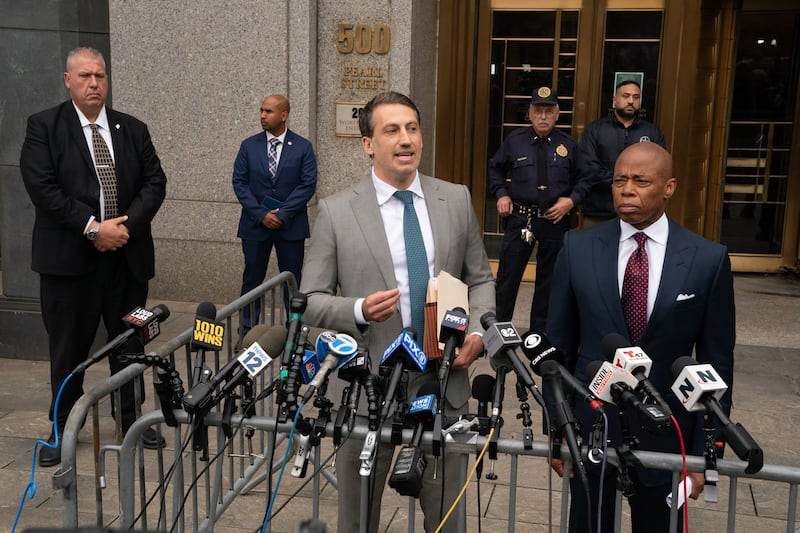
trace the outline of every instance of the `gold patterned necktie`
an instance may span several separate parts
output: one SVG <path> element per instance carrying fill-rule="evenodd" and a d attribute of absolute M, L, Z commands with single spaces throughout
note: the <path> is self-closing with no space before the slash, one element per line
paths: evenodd
<path fill-rule="evenodd" d="M 90 124 L 92 132 L 92 137 L 96 169 L 101 183 L 104 202 L 104 220 L 117 217 L 118 209 L 117 182 L 117 177 L 113 160 L 108 147 L 99 132 L 97 124 Z"/>

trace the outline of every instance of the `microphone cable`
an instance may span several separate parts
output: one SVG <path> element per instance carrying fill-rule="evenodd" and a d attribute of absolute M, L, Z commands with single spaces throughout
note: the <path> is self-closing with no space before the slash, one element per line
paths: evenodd
<path fill-rule="evenodd" d="M 688 475 L 687 468 L 687 457 L 684 438 L 682 431 L 674 414 L 672 414 L 671 418 L 676 430 L 678 437 L 681 450 L 682 466 L 682 479 L 684 482 L 682 487 L 684 498 L 683 515 L 684 513 L 684 529 L 685 533 L 689 533 L 688 500 L 687 488 L 685 481 Z"/>
<path fill-rule="evenodd" d="M 606 413 L 602 411 L 603 427 L 603 439 L 601 468 L 599 481 L 598 496 L 597 525 L 597 532 L 600 533 L 602 530 L 602 507 L 605 475 L 608 462 L 607 458 L 608 436 L 608 418 Z"/>
<path fill-rule="evenodd" d="M 287 499 L 281 506 L 277 508 L 269 518 L 270 521 L 282 511 L 308 484 L 316 476 L 322 471 L 347 441 L 353 433 L 348 432 L 341 441 L 340 444 L 335 446 L 333 450 L 320 464 L 312 473 Z M 254 531 L 254 533 L 258 533 L 262 531 L 261 526 Z M 266 513 L 264 520 L 267 519 Z"/>
<path fill-rule="evenodd" d="M 174 521 L 168 533 L 173 533 L 178 523 L 180 517 L 183 516 L 183 510 L 192 491 L 202 477 L 215 462 L 218 459 L 223 455 L 228 448 L 234 442 L 234 438 L 241 429 L 245 418 L 243 417 L 236 426 L 234 431 L 229 439 L 227 439 L 224 445 L 217 453 L 212 456 L 204 467 L 197 474 L 190 485 L 186 489 L 185 494 L 177 513 Z M 188 435 L 182 451 L 182 453 L 189 444 L 191 435 Z"/>
<path fill-rule="evenodd" d="M 472 481 L 472 476 L 474 476 L 479 464 L 488 448 L 496 428 L 492 427 L 485 440 L 484 445 L 476 459 L 476 460 L 467 476 L 466 482 L 465 482 L 456 498 L 434 532 L 435 533 L 439 533 L 442 529 L 452 513 L 453 512 L 464 495 L 468 487 Z"/>
<path fill-rule="evenodd" d="M 60 434 L 58 430 L 58 408 L 63 390 L 75 373 L 70 373 L 63 382 L 57 393 L 53 409 L 54 416 L 53 419 L 53 425 L 54 443 L 50 443 L 44 440 L 38 439 L 34 442 L 31 471 L 28 484 L 25 486 L 12 527 L 11 533 L 15 532 L 17 526 L 23 510 L 26 496 L 32 501 L 35 496 L 38 488 L 35 479 L 38 445 L 45 446 L 51 448 L 58 448 L 60 445 Z"/>
<path fill-rule="evenodd" d="M 156 524 L 160 524 L 162 520 L 165 507 L 165 491 L 177 467 L 177 461 L 170 466 L 164 477 L 154 491 L 150 498 L 145 503 L 139 513 L 134 519 L 131 526 L 131 530 L 142 517 L 149 506 L 158 494 L 161 494 L 159 516 Z M 186 449 L 191 441 L 193 430 L 188 433 L 186 440 L 181 448 L 181 456 Z"/>
<path fill-rule="evenodd" d="M 262 525 L 261 532 L 264 533 L 271 519 L 272 513 L 271 513 L 286 466 L 288 463 L 288 459 L 292 449 L 292 439 L 303 409 L 306 403 L 301 402 L 298 406 L 289 434 L 287 441 L 287 445 L 279 474 L 266 512 L 267 517 Z"/>

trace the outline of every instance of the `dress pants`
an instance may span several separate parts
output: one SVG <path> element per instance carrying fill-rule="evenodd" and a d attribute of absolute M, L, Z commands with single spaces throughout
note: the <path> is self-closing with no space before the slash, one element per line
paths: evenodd
<path fill-rule="evenodd" d="M 58 431 L 63 433 L 64 425 L 71 409 L 83 393 L 84 373 L 73 376 L 61 394 L 57 413 L 54 414 L 56 397 L 63 382 L 72 371 L 88 357 L 101 317 L 108 333 L 109 341 L 127 329 L 121 318 L 138 306 L 145 306 L 148 292 L 148 283 L 134 278 L 121 251 L 101 253 L 94 272 L 79 276 L 40 275 L 40 294 L 42 315 L 49 342 L 52 396 L 49 417 L 58 421 Z M 122 429 L 126 430 L 135 420 L 135 398 L 133 381 L 123 386 L 121 393 Z M 113 355 L 108 358 L 112 374 L 128 366 Z M 143 389 L 139 392 L 144 398 Z"/>
<path fill-rule="evenodd" d="M 631 513 L 631 533 L 669 533 L 670 508 L 666 503 L 666 497 L 671 490 L 671 485 L 644 486 L 634 471 L 631 476 L 634 486 L 634 493 L 628 500 Z M 587 507 L 584 486 L 577 477 L 570 479 L 570 493 L 571 501 L 569 517 L 569 533 L 597 533 L 597 506 L 600 484 L 600 467 L 595 465 L 587 465 L 590 488 L 591 512 Z M 599 533 L 613 533 L 613 526 L 617 469 L 608 464 L 603 480 L 602 525 Z M 678 532 L 683 530 L 682 511 L 678 511 Z M 589 530 L 589 519 L 592 523 Z"/>
<path fill-rule="evenodd" d="M 294 275 L 299 286 L 301 278 L 301 273 L 304 257 L 304 240 L 286 240 L 280 237 L 278 232 L 270 232 L 270 237 L 266 240 L 256 240 L 242 239 L 242 247 L 244 258 L 244 268 L 242 280 L 241 296 L 264 282 L 273 245 L 276 250 L 279 272 L 289 271 Z M 246 334 L 251 328 L 253 324 L 258 323 L 260 315 L 260 305 L 256 302 L 254 319 L 251 319 L 251 306 L 246 306 L 243 311 L 241 334 Z M 289 310 L 288 306 L 289 300 L 288 290 L 284 289 L 283 297 L 288 317 Z"/>
<path fill-rule="evenodd" d="M 520 284 L 535 244 L 538 243 L 535 290 L 530 312 L 530 327 L 542 331 L 546 331 L 546 320 L 552 274 L 558 253 L 561 248 L 564 234 L 569 229 L 569 216 L 555 224 L 543 218 L 533 217 L 531 222 L 532 230 L 536 239 L 530 243 L 524 242 L 521 237 L 521 230 L 526 227 L 527 217 L 513 212 L 506 220 L 506 225 L 501 247 L 499 264 L 496 283 L 496 314 L 498 321 L 511 321 Z"/>
<path fill-rule="evenodd" d="M 445 445 L 443 456 L 439 458 L 437 478 L 433 479 L 435 462 L 432 454 L 427 452 L 423 455 L 427 462 L 423 476 L 423 485 L 418 500 L 424 514 L 424 524 L 426 533 L 433 533 L 461 490 L 460 480 L 463 475 L 459 472 L 460 454 L 448 452 Z M 336 472 L 338 484 L 338 531 L 358 533 L 360 524 L 361 478 L 359 474 L 360 462 L 359 457 L 364 441 L 356 439 L 348 439 L 342 446 L 336 456 Z M 374 533 L 378 530 L 382 496 L 393 462 L 395 447 L 388 443 L 380 442 L 369 484 L 374 488 L 371 494 L 368 532 Z M 455 510 L 450 516 L 441 531 L 445 533 L 458 533 L 458 516 Z M 467 412 L 467 404 L 455 410 L 445 401 L 445 415 L 456 416 Z M 420 379 L 414 379 L 415 383 L 410 386 L 408 397 L 413 399 L 419 386 Z M 426 372 L 422 381 L 435 381 L 436 377 L 434 372 Z M 367 418 L 358 415 L 356 423 L 361 426 L 366 426 Z M 444 483 L 444 504 L 440 518 L 443 477 L 447 477 Z M 443 462 L 445 475 L 442 476 Z"/>

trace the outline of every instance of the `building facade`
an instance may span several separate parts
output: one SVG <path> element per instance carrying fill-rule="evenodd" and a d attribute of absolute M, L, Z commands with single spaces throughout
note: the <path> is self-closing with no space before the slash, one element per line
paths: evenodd
<path fill-rule="evenodd" d="M 33 211 L 20 181 L 18 161 L 27 115 L 67 99 L 61 78 L 67 50 L 84 44 L 105 52 L 111 76 L 111 106 L 147 121 L 168 178 L 167 199 L 154 222 L 158 272 L 150 288 L 153 299 L 227 302 L 238 296 L 242 266 L 241 246 L 235 236 L 240 207 L 231 189 L 231 168 L 241 140 L 260 130 L 258 107 L 264 95 L 286 93 L 292 104 L 289 127 L 313 141 L 319 164 L 318 198 L 326 196 L 360 180 L 371 165 L 362 149 L 356 126 L 359 109 L 376 93 L 390 88 L 411 95 L 421 109 L 424 141 L 423 172 L 470 186 L 490 257 L 496 261 L 501 232 L 493 198 L 487 197 L 487 161 L 508 132 L 523 124 L 531 88 L 546 84 L 556 88 L 563 104 L 558 126 L 578 139 L 588 123 L 610 112 L 614 80 L 624 73 L 642 79 L 642 116 L 662 128 L 674 158 L 678 189 L 667 210 L 676 220 L 706 237 L 728 245 L 735 271 L 769 272 L 797 268 L 800 218 L 800 105 L 800 8 L 791 0 L 383 0 L 365 3 L 352 0 L 215 0 L 164 2 L 153 0 L 67 0 L 31 3 L 1 1 L 0 37 L 7 44 L 0 60 L 3 89 L 0 136 L 3 293 L 0 321 L 18 333 L 37 320 L 38 279 L 29 269 Z M 12 339 L 0 338 L 8 356 L 26 356 Z"/>

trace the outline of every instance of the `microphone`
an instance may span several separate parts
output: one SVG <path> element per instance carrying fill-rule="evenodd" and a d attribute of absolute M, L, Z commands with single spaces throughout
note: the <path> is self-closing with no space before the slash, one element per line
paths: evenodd
<path fill-rule="evenodd" d="M 530 361 L 530 366 L 536 375 L 542 376 L 541 367 L 544 362 L 550 361 L 556 364 L 561 377 L 561 381 L 565 384 L 594 410 L 599 413 L 603 412 L 602 403 L 570 372 L 563 366 L 564 354 L 550 342 L 544 333 L 532 329 L 523 335 L 522 352 Z"/>
<path fill-rule="evenodd" d="M 418 370 L 423 373 L 427 365 L 428 359 L 416 341 L 416 333 L 410 328 L 405 328 L 400 334 L 385 350 L 380 363 L 381 367 L 391 367 L 391 372 L 383 402 L 380 419 L 385 420 L 388 415 L 389 408 L 394 399 L 401 378 L 404 370 L 409 369 Z"/>
<path fill-rule="evenodd" d="M 122 321 L 130 328 L 117 336 L 81 363 L 73 370 L 72 374 L 83 372 L 92 365 L 126 345 L 130 338 L 136 336 L 143 346 L 155 338 L 160 334 L 160 324 L 169 318 L 171 311 L 163 304 L 158 304 L 150 310 L 138 306 L 123 317 Z"/>
<path fill-rule="evenodd" d="M 439 381 L 445 384 L 442 387 L 442 395 L 446 386 L 446 380 L 452 361 L 455 355 L 455 350 L 463 345 L 465 337 L 468 321 L 468 317 L 464 309 L 459 306 L 445 312 L 440 329 L 439 338 L 440 342 L 444 342 L 444 348 L 438 375 Z"/>
<path fill-rule="evenodd" d="M 303 397 L 303 403 L 306 403 L 313 395 L 318 388 L 327 380 L 329 373 L 346 363 L 355 356 L 358 348 L 356 340 L 350 335 L 340 333 L 335 335 L 334 340 L 328 343 L 327 353 L 319 369 L 314 376 L 307 389 Z"/>
<path fill-rule="evenodd" d="M 411 401 L 406 418 L 407 422 L 415 426 L 410 444 L 402 447 L 398 454 L 395 464 L 388 481 L 388 485 L 404 496 L 419 497 L 423 481 L 423 473 L 426 466 L 426 461 L 419 446 L 423 431 L 431 428 L 438 409 L 438 385 L 431 383 L 426 383 L 420 389 L 416 398 Z"/>
<path fill-rule="evenodd" d="M 378 436 L 378 429 L 387 419 L 390 406 L 394 400 L 401 377 L 406 367 L 424 372 L 428 359 L 415 340 L 416 334 L 411 328 L 405 328 L 400 334 L 386 349 L 381 359 L 380 365 L 385 368 L 390 368 L 390 376 L 382 402 L 377 424 L 371 424 L 359 457 L 361 463 L 359 474 L 363 477 L 368 477 L 371 473 L 377 448 Z M 371 406 L 375 398 L 374 389 L 370 393 L 369 382 L 365 382 L 365 386 Z M 372 420 L 372 413 L 370 413 L 370 420 Z"/>
<path fill-rule="evenodd" d="M 320 369 L 321 364 L 320 361 L 324 358 L 327 351 L 327 341 L 334 339 L 336 334 L 331 331 L 323 330 L 316 328 L 308 327 L 308 338 L 316 336 L 316 342 L 312 345 L 310 341 L 305 344 L 303 357 L 300 367 L 300 371 L 303 384 L 309 384 Z"/>
<path fill-rule="evenodd" d="M 291 297 L 290 302 L 290 308 L 289 327 L 281 359 L 281 379 L 285 380 L 297 345 L 302 325 L 302 316 L 307 306 L 307 295 L 298 292 Z"/>
<path fill-rule="evenodd" d="M 498 322 L 494 313 L 488 312 L 481 316 L 480 322 L 485 331 L 482 339 L 487 351 L 490 355 L 490 364 L 496 371 L 499 366 L 514 370 L 520 380 L 531 393 L 540 405 L 544 406 L 544 400 L 528 370 L 516 354 L 515 348 L 522 342 L 516 329 L 511 322 Z"/>
<path fill-rule="evenodd" d="M 541 376 L 546 387 L 552 392 L 553 400 L 552 410 L 554 426 L 560 430 L 566 441 L 574 464 L 581 480 L 588 491 L 589 487 L 588 478 L 577 441 L 574 424 L 574 417 L 564 396 L 561 365 L 554 360 L 544 360 L 540 366 Z"/>
<path fill-rule="evenodd" d="M 361 383 L 371 372 L 371 362 L 368 353 L 362 349 L 358 349 L 355 355 L 346 362 L 340 365 L 338 372 L 338 378 L 350 383 L 343 393 L 342 402 L 334 425 L 333 440 L 337 447 L 342 441 L 342 427 L 347 426 L 348 432 L 352 431 L 355 420 L 354 416 L 356 412 L 360 396 Z"/>
<path fill-rule="evenodd" d="M 216 345 L 203 342 L 204 338 L 202 330 L 204 326 L 209 330 L 219 324 L 215 320 L 217 311 L 215 305 L 211 302 L 205 301 L 198 304 L 196 312 L 192 341 L 191 342 L 191 350 L 197 352 L 196 354 L 191 383 L 194 385 L 200 381 L 203 370 L 205 351 L 208 350 L 218 351 Z"/>
<path fill-rule="evenodd" d="M 635 388 L 653 399 L 665 414 L 672 416 L 671 409 L 655 387 L 649 382 L 648 378 L 653 361 L 638 345 L 631 347 L 625 337 L 617 333 L 610 333 L 601 340 L 601 347 L 605 358 L 612 361 L 614 365 L 627 371 L 637 378 L 638 382 Z"/>
<path fill-rule="evenodd" d="M 219 401 L 211 398 L 217 387 L 225 381 L 226 383 L 219 397 L 232 390 L 247 377 L 255 377 L 271 364 L 272 358 L 269 353 L 279 353 L 285 341 L 287 329 L 282 326 L 273 326 L 264 334 L 260 340 L 243 351 L 237 358 L 230 361 L 217 372 L 210 380 L 197 383 L 192 388 L 184 397 L 183 402 L 185 410 L 190 413 L 205 413 Z"/>
<path fill-rule="evenodd" d="M 495 386 L 495 378 L 487 374 L 480 374 L 473 379 L 471 390 L 472 397 L 478 401 L 478 409 L 477 414 L 479 421 L 479 432 L 482 436 L 488 434 L 488 421 L 489 417 L 488 410 L 488 404 L 492 399 L 493 393 Z"/>
<path fill-rule="evenodd" d="M 589 389 L 602 399 L 610 397 L 610 402 L 623 408 L 632 407 L 636 412 L 640 422 L 647 431 L 655 435 L 663 434 L 671 430 L 671 415 L 666 413 L 656 404 L 644 404 L 633 391 L 638 384 L 638 380 L 628 372 L 606 361 L 595 360 L 589 363 L 586 368 L 587 374 L 592 376 Z"/>
<path fill-rule="evenodd" d="M 732 422 L 724 411 L 719 401 L 726 391 L 728 387 L 711 364 L 698 364 L 692 357 L 684 356 L 675 360 L 672 365 L 672 372 L 676 379 L 672 386 L 672 390 L 687 410 L 691 412 L 704 410 L 715 415 L 721 424 L 723 435 L 726 441 L 740 459 L 749 462 L 744 472 L 751 474 L 758 472 L 763 466 L 763 451 L 751 436 L 741 424 Z"/>

